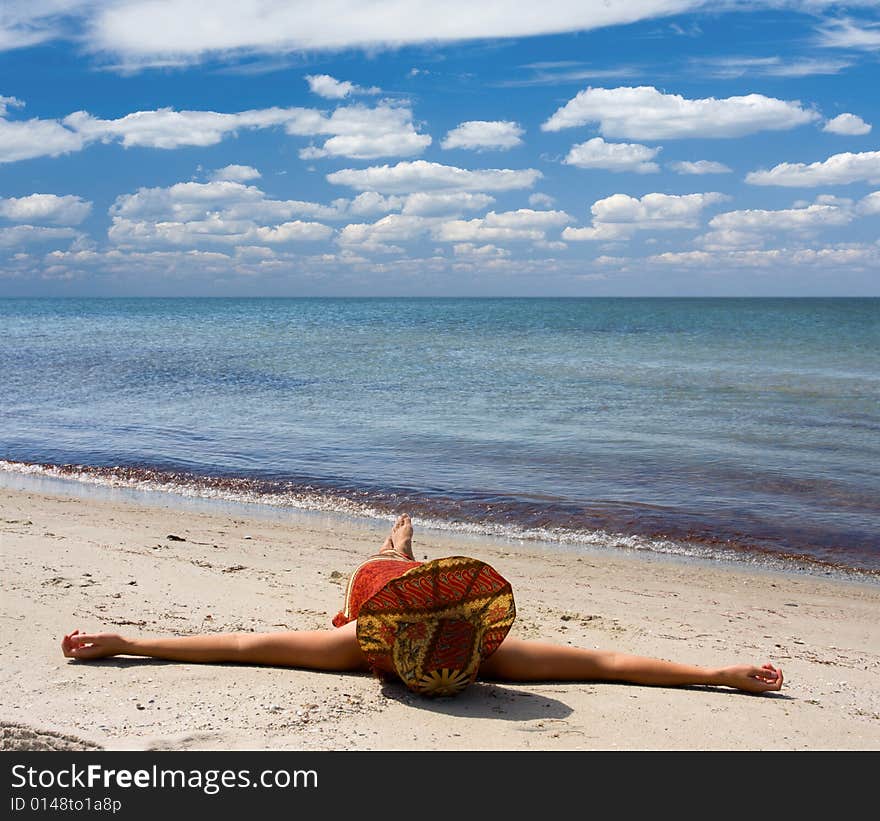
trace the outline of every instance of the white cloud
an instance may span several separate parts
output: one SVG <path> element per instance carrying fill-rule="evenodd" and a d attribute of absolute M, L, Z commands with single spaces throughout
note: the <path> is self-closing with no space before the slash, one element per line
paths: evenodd
<path fill-rule="evenodd" d="M 700 5 L 699 0 L 629 0 L 625 3 L 586 3 L 573 0 L 547 0 L 537 9 L 528 9 L 516 0 L 477 4 L 464 0 L 450 0 L 440 4 L 426 0 L 411 0 L 406 3 L 384 0 L 365 3 L 354 0 L 332 0 L 318 14 L 310 3 L 292 3 L 287 0 L 216 0 L 208 7 L 200 0 L 129 0 L 125 3 L 95 4 L 86 28 L 90 49 L 120 54 L 126 63 L 134 65 L 200 60 L 207 55 L 225 56 L 240 51 L 255 53 L 282 53 L 358 47 L 396 47 L 417 43 L 529 36 L 587 30 L 675 14 Z"/>
<path fill-rule="evenodd" d="M 80 150 L 86 142 L 82 136 L 66 128 L 57 121 L 36 119 L 24 121 L 10 121 L 0 117 L 0 163 L 9 163 L 44 156 L 54 157 Z"/>
<path fill-rule="evenodd" d="M 255 168 L 245 165 L 231 164 L 211 172 L 210 179 L 214 181 L 223 181 L 246 182 L 255 179 L 261 178 L 261 173 Z"/>
<path fill-rule="evenodd" d="M 64 27 L 61 21 L 63 16 L 68 14 L 77 15 L 87 11 L 82 0 L 4 0 L 0 12 L 0 51 L 22 48 L 35 45 L 55 38 L 64 34 Z"/>
<path fill-rule="evenodd" d="M 797 78 L 819 75 L 834 75 L 852 66 L 852 62 L 845 60 L 840 60 L 808 58 L 801 58 L 788 63 L 782 62 L 778 65 L 770 67 L 762 73 L 769 76 Z"/>
<path fill-rule="evenodd" d="M 333 233 L 332 229 L 322 224 L 313 222 L 306 222 L 297 220 L 274 226 L 265 226 L 257 227 L 253 233 L 257 240 L 264 242 L 277 243 L 283 243 L 293 241 L 315 241 L 328 239 Z"/>
<path fill-rule="evenodd" d="M 581 228 L 566 228 L 562 235 L 562 240 L 583 241 L 614 241 L 629 238 L 638 230 L 677 230 L 697 227 L 703 210 L 708 206 L 728 199 L 725 195 L 715 192 L 674 195 L 658 193 L 649 193 L 638 199 L 624 194 L 616 194 L 592 203 L 593 226 Z"/>
<path fill-rule="evenodd" d="M 406 216 L 398 214 L 390 214 L 373 223 L 360 223 L 347 225 L 339 232 L 338 241 L 340 245 L 350 247 L 355 246 L 356 250 L 386 253 L 402 253 L 403 249 L 391 243 L 415 241 L 425 235 L 434 221 L 420 216 Z"/>
<path fill-rule="evenodd" d="M 707 251 L 759 248 L 765 244 L 767 238 L 762 234 L 748 231 L 726 230 L 713 230 L 695 239 L 694 243 Z"/>
<path fill-rule="evenodd" d="M 340 81 L 329 75 L 322 74 L 320 75 L 306 75 L 305 79 L 308 83 L 311 92 L 328 99 L 342 99 L 353 94 L 378 94 L 381 90 L 375 87 L 364 88 L 349 81 Z"/>
<path fill-rule="evenodd" d="M 293 122 L 287 126 L 288 134 L 333 134 L 319 147 L 311 146 L 299 152 L 302 159 L 311 159 L 325 157 L 345 157 L 357 159 L 371 159 L 388 156 L 410 156 L 421 153 L 433 141 L 430 136 L 416 132 L 412 119 L 412 110 L 407 106 L 388 103 L 382 103 L 373 108 L 358 104 L 337 108 L 329 118 L 323 117 L 319 124 Z"/>
<path fill-rule="evenodd" d="M 777 55 L 768 57 L 728 57 L 695 59 L 691 61 L 696 71 L 702 76 L 709 76 L 725 79 L 733 79 L 746 76 L 801 77 L 838 74 L 853 64 L 848 60 L 840 59 L 796 58 L 787 61 Z"/>
<path fill-rule="evenodd" d="M 826 132 L 850 136 L 859 136 L 867 134 L 872 130 L 872 126 L 864 121 L 858 116 L 851 113 L 843 113 L 826 122 L 822 130 Z"/>
<path fill-rule="evenodd" d="M 880 191 L 869 194 L 859 202 L 858 207 L 859 212 L 867 215 L 880 214 Z"/>
<path fill-rule="evenodd" d="M 301 201 L 268 199 L 260 189 L 240 183 L 224 180 L 205 183 L 179 183 L 167 188 L 141 188 L 136 193 L 119 196 L 109 211 L 113 221 L 107 236 L 116 244 L 135 247 L 149 245 L 199 246 L 205 244 L 251 245 L 256 244 L 324 240 L 333 235 L 333 229 L 321 223 L 303 220 L 297 217 L 340 218 L 349 201 L 330 206 Z"/>
<path fill-rule="evenodd" d="M 496 200 L 487 194 L 465 192 L 439 193 L 417 192 L 407 196 L 402 210 L 403 214 L 429 217 L 442 216 L 452 216 L 462 213 L 482 210 L 490 205 Z"/>
<path fill-rule="evenodd" d="M 45 263 L 62 273 L 92 275 L 96 272 L 113 274 L 117 278 L 132 281 L 154 281 L 166 278 L 178 281 L 205 278 L 209 281 L 216 277 L 256 277 L 284 267 L 289 271 L 294 259 L 298 266 L 302 264 L 302 255 L 291 257 L 272 249 L 256 246 L 243 246 L 227 251 L 189 249 L 135 251 L 116 248 L 101 251 L 89 250 L 53 251 L 44 255 Z"/>
<path fill-rule="evenodd" d="M 72 240 L 82 236 L 81 232 L 69 227 L 51 227 L 27 225 L 17 225 L 6 228 L 0 228 L 0 247 L 11 248 L 40 243 Z"/>
<path fill-rule="evenodd" d="M 594 222 L 593 226 L 583 227 L 566 227 L 562 232 L 562 240 L 578 242 L 584 241 L 611 242 L 629 239 L 637 229 L 632 226 Z"/>
<path fill-rule="evenodd" d="M 453 252 L 456 257 L 464 258 L 481 259 L 507 258 L 510 257 L 510 251 L 491 244 L 486 244 L 479 246 L 469 243 L 458 243 L 453 246 Z"/>
<path fill-rule="evenodd" d="M 720 162 L 704 160 L 696 161 L 679 161 L 668 163 L 669 168 L 679 174 L 692 175 L 731 173 L 732 169 Z"/>
<path fill-rule="evenodd" d="M 60 121 L 52 119 L 23 121 L 11 121 L 0 117 L 0 163 L 42 156 L 54 156 L 79 150 L 90 143 L 119 141 L 123 146 L 174 149 L 185 146 L 211 146 L 240 131 L 281 127 L 291 136 L 327 137 L 323 145 L 310 147 L 302 152 L 307 157 L 340 156 L 363 159 L 391 156 L 409 156 L 420 153 L 431 143 L 431 136 L 417 133 L 412 121 L 412 111 L 405 105 L 386 102 L 373 107 L 356 104 L 337 108 L 330 114 L 310 108 L 271 108 L 250 110 L 234 113 L 164 109 L 133 112 L 117 119 L 100 119 L 84 111 L 74 112 Z"/>
<path fill-rule="evenodd" d="M 341 157 L 355 159 L 374 159 L 389 156 L 407 156 L 421 153 L 431 140 L 430 136 L 412 133 L 374 135 L 365 134 L 330 138 L 321 146 L 309 146 L 298 151 L 301 160 L 310 160 L 331 157 Z"/>
<path fill-rule="evenodd" d="M 780 232 L 790 232 L 805 237 L 812 235 L 826 227 L 839 227 L 851 223 L 857 216 L 852 200 L 823 196 L 814 203 L 788 209 L 769 210 L 765 209 L 749 209 L 726 212 L 714 216 L 709 222 L 710 231 L 695 241 L 706 250 L 720 250 L 758 248 L 764 245 Z"/>
<path fill-rule="evenodd" d="M 514 121 L 467 121 L 450 130 L 441 144 L 442 149 L 499 150 L 507 150 L 523 144 L 521 136 L 525 131 Z"/>
<path fill-rule="evenodd" d="M 635 198 L 621 193 L 596 201 L 590 209 L 596 220 L 608 223 L 649 223 L 672 227 L 692 227 L 704 209 L 709 205 L 724 201 L 728 197 L 716 192 L 673 195 L 658 193 L 649 193 L 640 198 Z"/>
<path fill-rule="evenodd" d="M 794 187 L 808 187 L 846 184 L 862 181 L 872 182 L 880 181 L 880 151 L 856 153 L 842 153 L 834 155 L 823 161 L 818 161 L 808 165 L 801 163 L 782 163 L 770 169 L 751 172 L 746 176 L 746 182 L 755 185 L 772 185 Z"/>
<path fill-rule="evenodd" d="M 820 45 L 833 48 L 871 50 L 880 49 L 880 24 L 874 23 L 859 24 L 848 17 L 826 21 L 820 28 Z"/>
<path fill-rule="evenodd" d="M 113 243 L 126 247 L 138 247 L 150 245 L 197 246 L 206 243 L 212 244 L 247 245 L 256 242 L 268 242 L 313 241 L 330 239 L 334 230 L 320 223 L 295 221 L 274 226 L 257 226 L 252 221 L 228 219 L 216 214 L 207 214 L 204 219 L 185 222 L 170 222 L 136 221 L 115 217 L 107 235 Z"/>
<path fill-rule="evenodd" d="M 399 211 L 403 207 L 405 200 L 399 197 L 390 196 L 386 197 L 376 192 L 368 191 L 360 194 L 349 202 L 345 200 L 338 200 L 334 201 L 342 212 L 360 216 L 367 216 L 387 213 L 393 211 Z"/>
<path fill-rule="evenodd" d="M 564 211 L 554 210 L 549 211 L 528 209 L 517 209 L 519 210 L 498 213 L 491 211 L 483 218 L 483 222 L 489 227 L 503 227 L 546 230 L 556 227 L 560 227 L 573 221 L 572 217 Z"/>
<path fill-rule="evenodd" d="M 566 243 L 560 240 L 550 241 L 552 240 L 541 240 L 534 243 L 534 247 L 550 251 L 566 250 L 569 246 Z"/>
<path fill-rule="evenodd" d="M 175 184 L 169 187 L 140 188 L 135 194 L 119 195 L 110 209 L 110 215 L 134 219 L 140 218 L 158 220 L 185 221 L 199 218 L 209 211 L 227 210 L 241 204 L 251 208 L 265 200 L 263 192 L 258 188 L 231 181 L 217 181 L 206 183 L 187 182 Z"/>
<path fill-rule="evenodd" d="M 346 225 L 340 232 L 338 241 L 341 245 L 358 250 L 386 253 L 402 253 L 403 249 L 394 243 L 409 243 L 429 236 L 436 241 L 480 246 L 497 242 L 522 241 L 538 242 L 545 240 L 547 231 L 571 222 L 571 216 L 559 211 L 536 211 L 528 209 L 506 212 L 489 212 L 485 217 L 468 220 L 450 220 L 444 217 L 407 214 L 390 214 L 373 223 L 359 223 Z"/>
<path fill-rule="evenodd" d="M 468 220 L 457 220 L 444 223 L 436 229 L 434 236 L 437 241 L 460 243 L 528 241 L 536 242 L 545 238 L 545 232 L 535 228 L 515 228 L 499 226 L 488 226 L 480 219 Z"/>
<path fill-rule="evenodd" d="M 289 109 L 275 108 L 229 113 L 187 110 L 177 111 L 170 107 L 155 110 L 137 111 L 116 119 L 97 118 L 85 111 L 74 112 L 63 119 L 63 125 L 77 133 L 84 142 L 111 142 L 118 139 L 125 148 L 142 147 L 173 149 L 185 146 L 207 146 L 216 144 L 239 130 L 258 129 L 288 125 L 294 121 L 304 119 L 314 122 L 320 121 L 321 113 L 308 109 Z"/>
<path fill-rule="evenodd" d="M 332 221 L 348 219 L 352 216 L 371 216 L 400 210 L 406 202 L 405 198 L 392 196 L 386 197 L 375 192 L 364 192 L 351 200 L 344 198 L 335 199 L 328 205 L 309 201 L 272 199 L 257 187 L 227 180 L 217 180 L 207 183 L 185 182 L 165 188 L 141 188 L 136 193 L 118 196 L 110 210 L 111 215 L 128 219 L 166 220 L 182 222 L 201 219 L 208 213 L 218 213 L 230 220 L 247 220 L 257 223 L 280 223 L 303 217 L 307 218 Z"/>
<path fill-rule="evenodd" d="M 73 195 L 58 196 L 51 194 L 35 194 L 18 198 L 0 198 L 0 216 L 15 222 L 47 222 L 59 225 L 78 225 L 90 214 L 92 203 Z"/>
<path fill-rule="evenodd" d="M 309 157 L 342 156 L 360 159 L 419 153 L 431 142 L 430 136 L 417 134 L 413 127 L 411 110 L 405 106 L 381 104 L 373 108 L 356 104 L 338 108 L 329 115 L 315 109 L 297 108 L 270 108 L 230 114 L 205 111 L 175 111 L 168 109 L 132 113 L 117 120 L 98 120 L 82 112 L 70 116 L 63 121 L 90 139 L 120 138 L 124 146 L 144 146 L 160 148 L 174 148 L 184 145 L 212 145 L 240 129 L 256 129 L 283 126 L 288 134 L 296 136 L 316 136 L 331 135 L 322 146 L 305 149 L 303 154 Z"/>
<path fill-rule="evenodd" d="M 709 222 L 710 227 L 714 229 L 758 232 L 767 231 L 812 231 L 827 226 L 844 226 L 853 220 L 853 214 L 850 201 L 845 201 L 840 205 L 819 203 L 800 208 L 773 210 L 752 209 L 727 212 L 716 215 Z"/>
<path fill-rule="evenodd" d="M 538 211 L 530 209 L 519 209 L 511 212 L 489 212 L 485 217 L 468 220 L 455 220 L 439 223 L 432 232 L 436 240 L 446 242 L 469 243 L 487 243 L 525 240 L 535 242 L 545 240 L 547 230 L 558 228 L 572 221 L 569 215 L 561 211 Z"/>
<path fill-rule="evenodd" d="M 420 160 L 400 162 L 393 166 L 386 165 L 369 167 L 364 169 L 344 169 L 327 175 L 327 180 L 334 184 L 349 186 L 358 190 L 370 190 L 388 194 L 402 194 L 423 191 L 455 191 L 470 192 L 503 191 L 531 188 L 542 175 L 535 169 L 512 170 L 502 169 L 471 170 Z"/>
<path fill-rule="evenodd" d="M 652 173 L 660 171 L 659 165 L 652 161 L 662 149 L 658 147 L 654 148 L 634 143 L 608 143 L 599 136 L 583 143 L 574 145 L 562 162 L 582 168 L 594 168 L 619 172 Z"/>
<path fill-rule="evenodd" d="M 528 201 L 529 205 L 535 208 L 551 209 L 555 203 L 555 198 L 544 193 L 536 192 L 529 196 Z"/>
<path fill-rule="evenodd" d="M 722 267 L 738 270 L 743 268 L 762 269 L 778 271 L 783 267 L 796 268 L 806 266 L 849 268 L 874 268 L 880 266 L 880 259 L 876 246 L 858 245 L 854 246 L 835 246 L 820 248 L 784 248 L 760 250 L 732 250 L 716 252 L 700 251 L 668 252 L 637 261 L 643 264 L 658 264 L 665 267 L 695 268 L 712 270 Z"/>
<path fill-rule="evenodd" d="M 13 96 L 6 96 L 0 95 L 0 117 L 5 117 L 9 108 L 20 108 L 24 106 L 24 102 Z"/>
<path fill-rule="evenodd" d="M 567 84 L 589 80 L 605 80 L 610 78 L 619 79 L 635 77 L 645 73 L 642 67 L 625 65 L 608 68 L 600 68 L 590 67 L 586 64 L 575 61 L 546 61 L 523 65 L 521 68 L 534 70 L 534 74 L 528 77 L 502 81 L 497 84 L 501 87 L 524 87 Z"/>
<path fill-rule="evenodd" d="M 679 95 L 665 94 L 651 86 L 610 88 L 587 88 L 554 113 L 541 127 L 546 132 L 598 122 L 603 136 L 643 139 L 710 137 L 726 138 L 742 136 L 768 130 L 787 130 L 818 119 L 818 113 L 804 108 L 799 101 L 786 101 L 757 94 L 725 98 L 687 99 Z"/>

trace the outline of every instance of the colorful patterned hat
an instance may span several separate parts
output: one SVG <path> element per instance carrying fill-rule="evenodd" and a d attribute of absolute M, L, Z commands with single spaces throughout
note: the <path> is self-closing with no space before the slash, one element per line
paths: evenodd
<path fill-rule="evenodd" d="M 361 605 L 357 621 L 358 641 L 372 668 L 378 672 L 396 673 L 412 691 L 431 696 L 456 695 L 476 678 L 481 663 L 495 651 L 506 636 L 515 619 L 515 606 L 511 585 L 489 565 L 471 558 L 457 556 L 426 562 L 389 581 Z"/>

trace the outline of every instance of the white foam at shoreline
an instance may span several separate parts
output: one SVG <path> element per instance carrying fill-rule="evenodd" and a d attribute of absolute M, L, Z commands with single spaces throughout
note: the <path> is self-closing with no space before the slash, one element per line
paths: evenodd
<path fill-rule="evenodd" d="M 101 487 L 175 496 L 191 499 L 293 509 L 387 521 L 391 518 L 388 513 L 366 504 L 342 497 L 316 492 L 276 493 L 256 493 L 241 489 L 228 489 L 203 485 L 197 476 L 190 483 L 98 473 L 94 470 L 111 471 L 115 468 L 87 468 L 82 466 L 37 464 L 0 460 L 0 471 L 13 474 L 40 477 Z M 486 522 L 465 522 L 413 515 L 413 521 L 418 527 L 470 536 L 485 536 L 509 541 L 546 543 L 562 547 L 624 550 L 727 563 L 743 564 L 787 571 L 811 571 L 809 564 L 786 557 L 758 556 L 731 549 L 725 550 L 706 545 L 663 539 L 651 539 L 636 535 L 610 533 L 603 530 L 577 531 L 561 528 L 534 527 Z"/>

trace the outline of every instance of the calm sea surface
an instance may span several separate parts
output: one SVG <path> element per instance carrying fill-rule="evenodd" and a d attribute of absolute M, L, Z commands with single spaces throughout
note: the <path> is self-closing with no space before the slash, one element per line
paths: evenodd
<path fill-rule="evenodd" d="M 172 490 L 188 494 L 384 516 L 403 509 L 433 526 L 529 538 L 758 560 L 794 557 L 880 573 L 880 299 L 602 299 L 278 299 L 0 300 L 0 469 L 70 476 L 95 483 Z"/>

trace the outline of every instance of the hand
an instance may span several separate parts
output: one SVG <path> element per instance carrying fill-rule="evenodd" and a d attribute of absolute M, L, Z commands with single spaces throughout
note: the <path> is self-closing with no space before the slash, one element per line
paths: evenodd
<path fill-rule="evenodd" d="M 64 636 L 61 646 L 64 657 L 80 660 L 93 660 L 116 655 L 124 651 L 126 643 L 122 637 L 116 634 L 107 633 L 91 634 L 83 634 L 78 630 Z"/>
<path fill-rule="evenodd" d="M 747 665 L 722 668 L 719 672 L 721 684 L 741 690 L 754 693 L 760 693 L 772 691 L 778 691 L 782 688 L 783 680 L 782 670 L 768 663 L 760 667 Z"/>

